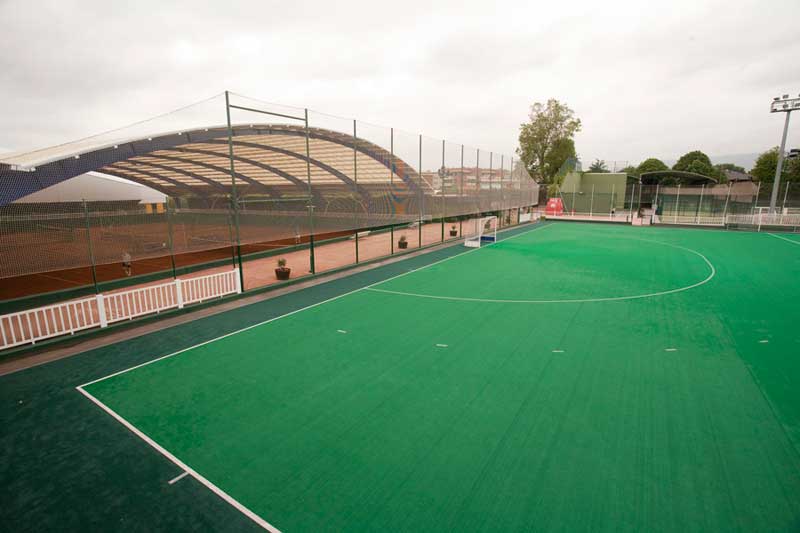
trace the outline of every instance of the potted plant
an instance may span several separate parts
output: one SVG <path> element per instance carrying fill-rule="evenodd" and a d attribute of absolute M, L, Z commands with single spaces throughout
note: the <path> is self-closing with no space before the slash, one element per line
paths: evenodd
<path fill-rule="evenodd" d="M 405 235 L 401 235 L 398 241 L 398 247 L 401 249 L 405 249 L 409 246 L 408 245 L 407 239 Z"/>
<path fill-rule="evenodd" d="M 291 269 L 286 266 L 287 262 L 285 258 L 279 258 L 277 262 L 278 267 L 275 270 L 276 278 L 279 280 L 288 280 L 290 277 Z"/>
<path fill-rule="evenodd" d="M 450 230 L 450 235 L 451 237 L 455 237 L 459 234 L 458 233 L 456 225 L 451 225 Z"/>

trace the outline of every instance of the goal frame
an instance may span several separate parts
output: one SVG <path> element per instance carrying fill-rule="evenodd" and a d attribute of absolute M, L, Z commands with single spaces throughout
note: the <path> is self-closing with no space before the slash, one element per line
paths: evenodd
<path fill-rule="evenodd" d="M 499 220 L 497 216 L 489 216 L 478 219 L 477 229 L 477 233 L 469 236 L 465 238 L 464 245 L 465 247 L 476 248 L 493 243 L 497 241 L 497 231 L 499 223 Z M 487 230 L 487 223 L 489 227 Z"/>

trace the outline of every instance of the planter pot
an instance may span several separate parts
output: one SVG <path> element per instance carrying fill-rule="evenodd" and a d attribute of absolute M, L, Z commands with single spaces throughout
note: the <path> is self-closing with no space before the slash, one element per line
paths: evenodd
<path fill-rule="evenodd" d="M 407 249 L 408 246 L 408 242 L 406 241 L 399 241 L 398 244 L 398 248 L 403 249 Z"/>
<path fill-rule="evenodd" d="M 458 231 L 456 230 L 450 230 L 450 232 L 449 232 L 451 237 L 454 237 L 458 236 Z"/>
<path fill-rule="evenodd" d="M 276 278 L 279 280 L 286 280 L 290 279 L 291 268 L 276 268 L 275 271 Z"/>

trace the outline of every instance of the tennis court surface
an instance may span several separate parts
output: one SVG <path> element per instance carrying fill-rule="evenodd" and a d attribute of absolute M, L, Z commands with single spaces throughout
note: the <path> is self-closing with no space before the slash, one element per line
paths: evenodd
<path fill-rule="evenodd" d="M 492 245 L 460 253 L 296 311 L 79 386 L 94 418 L 113 416 L 121 423 L 105 430 L 124 432 L 130 446 L 146 447 L 155 460 L 165 456 L 227 502 L 232 513 L 242 513 L 261 526 L 283 531 L 788 531 L 800 528 L 800 312 L 800 242 L 796 236 L 585 224 L 556 223 L 532 226 Z"/>

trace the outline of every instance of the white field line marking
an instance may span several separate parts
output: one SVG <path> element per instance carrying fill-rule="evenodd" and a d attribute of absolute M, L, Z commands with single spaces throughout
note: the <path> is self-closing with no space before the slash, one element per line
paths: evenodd
<path fill-rule="evenodd" d="M 77 390 L 124 426 L 130 431 L 140 438 L 180 468 L 193 477 L 225 501 L 263 528 L 273 533 L 281 533 L 278 529 L 247 508 L 203 476 L 181 461 L 126 420 L 92 395 L 79 386 Z"/>
<path fill-rule="evenodd" d="M 766 233 L 769 235 L 776 238 L 796 245 L 800 245 L 800 241 L 796 241 L 782 236 L 770 233 Z"/>
<path fill-rule="evenodd" d="M 462 257 L 470 253 L 484 249 L 495 244 L 493 243 L 483 247 L 472 249 L 397 275 L 333 297 L 267 320 L 246 327 L 209 340 L 191 346 L 172 353 L 151 360 L 88 382 L 81 385 L 77 388 L 85 387 L 154 363 L 164 359 L 172 357 L 188 351 L 264 325 L 301 312 L 333 301 L 361 291 L 370 289 L 375 286 L 445 262 L 458 257 Z M 553 224 L 547 224 L 497 242 L 502 242 L 546 228 Z"/>
<path fill-rule="evenodd" d="M 643 239 L 632 239 L 657 243 L 687 251 L 698 256 L 706 263 L 710 270 L 708 276 L 703 280 L 688 286 L 658 292 L 627 296 L 579 299 L 537 300 L 502 299 L 493 299 L 458 297 L 432 295 L 389 290 L 370 287 L 365 287 L 365 290 L 397 295 L 442 300 L 486 303 L 521 304 L 546 304 L 569 303 L 584 303 L 631 300 L 655 297 L 686 291 L 708 283 L 716 274 L 715 266 L 702 254 L 692 249 L 668 243 Z"/>
<path fill-rule="evenodd" d="M 338 329 L 337 332 L 339 333 L 346 334 L 347 332 L 346 330 Z"/>
<path fill-rule="evenodd" d="M 677 351 L 677 348 L 666 348 L 665 351 L 668 352 L 673 352 Z"/>
<path fill-rule="evenodd" d="M 299 309 L 261 322 L 183 349 L 175 352 L 83 384 L 76 387 L 78 391 L 106 412 L 129 430 L 171 461 L 200 482 L 225 501 L 251 519 L 263 528 L 273 533 L 280 533 L 279 530 L 248 509 L 221 489 L 177 458 L 83 388 L 110 378 L 185 352 L 193 349 L 257 327 L 326 303 L 342 298 L 373 286 L 449 260 L 482 249 L 476 248 L 434 262 L 398 275 Z M 512 239 L 549 226 L 551 224 L 545 224 L 528 231 L 524 231 L 505 240 Z"/>
<path fill-rule="evenodd" d="M 564 353 L 564 350 L 556 349 L 557 350 L 552 350 L 552 353 Z"/>
<path fill-rule="evenodd" d="M 184 471 L 184 472 L 180 474 L 168 482 L 168 484 L 172 485 L 181 479 L 189 474 L 187 471 Z"/>
<path fill-rule="evenodd" d="M 764 340 L 760 340 L 759 343 L 765 344 L 769 342 L 769 340 L 765 339 Z"/>
<path fill-rule="evenodd" d="M 445 348 L 449 346 L 446 344 L 436 344 L 437 347 L 440 347 Z"/>

